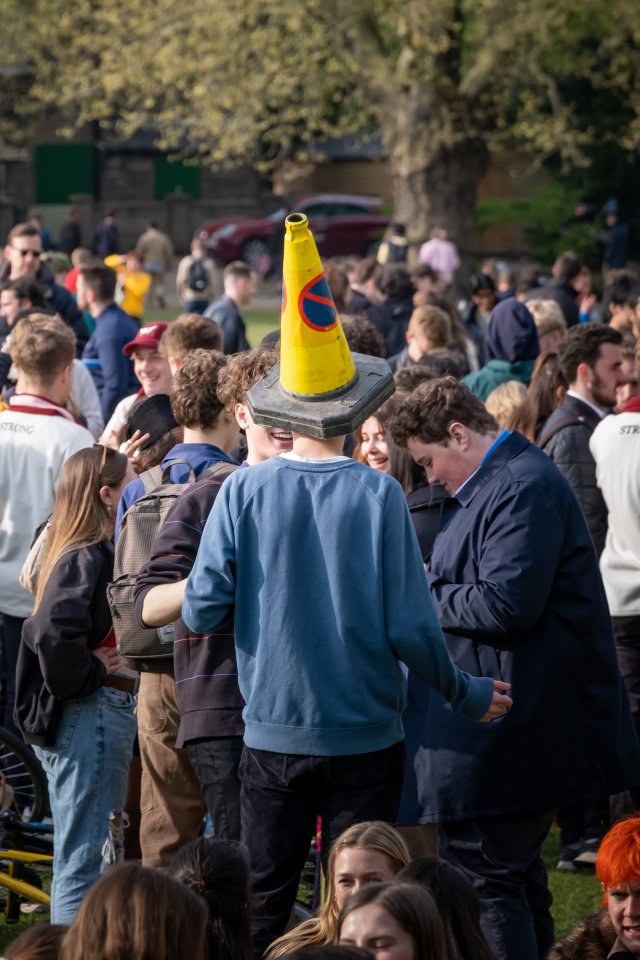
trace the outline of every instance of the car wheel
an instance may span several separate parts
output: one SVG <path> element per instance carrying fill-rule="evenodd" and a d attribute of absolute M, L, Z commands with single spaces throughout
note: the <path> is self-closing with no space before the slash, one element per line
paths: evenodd
<path fill-rule="evenodd" d="M 258 238 L 254 238 L 246 241 L 241 248 L 241 258 L 250 265 L 253 270 L 262 277 L 266 276 L 270 271 L 272 267 L 272 255 L 266 242 Z"/>

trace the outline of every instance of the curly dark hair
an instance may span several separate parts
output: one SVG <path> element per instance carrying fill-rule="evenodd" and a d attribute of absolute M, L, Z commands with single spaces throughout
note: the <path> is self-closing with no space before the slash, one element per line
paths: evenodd
<path fill-rule="evenodd" d="M 197 349 L 189 352 L 172 380 L 170 397 L 173 410 L 177 421 L 184 427 L 200 427 L 205 429 L 213 427 L 225 405 L 218 398 L 217 390 L 219 374 L 227 364 L 227 356 L 215 350 Z"/>
<path fill-rule="evenodd" d="M 218 380 L 217 389 L 218 398 L 224 407 L 245 402 L 246 395 L 251 387 L 265 376 L 279 359 L 278 350 L 258 348 L 253 350 L 236 354 L 230 357 L 226 366 L 220 373 Z"/>
<path fill-rule="evenodd" d="M 402 399 L 390 423 L 390 433 L 398 446 L 406 446 L 408 439 L 414 437 L 425 443 L 443 443 L 447 440 L 449 427 L 455 421 L 475 432 L 483 434 L 498 430 L 496 421 L 480 401 L 467 387 L 452 376 L 447 376 L 418 385 L 413 392 Z"/>
<path fill-rule="evenodd" d="M 363 313 L 341 315 L 341 321 L 347 342 L 352 352 L 383 358 L 387 356 L 387 351 L 384 337 Z"/>
<path fill-rule="evenodd" d="M 622 344 L 623 338 L 620 332 L 612 328 L 599 323 L 587 323 L 571 327 L 559 345 L 558 352 L 560 367 L 569 385 L 576 382 L 578 366 L 584 362 L 592 369 L 600 356 L 602 344 L 609 343 L 617 345 Z"/>

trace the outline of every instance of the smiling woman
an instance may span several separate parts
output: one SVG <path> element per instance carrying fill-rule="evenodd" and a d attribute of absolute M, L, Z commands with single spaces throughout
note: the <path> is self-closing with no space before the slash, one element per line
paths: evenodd
<path fill-rule="evenodd" d="M 332 943 L 335 939 L 339 912 L 349 898 L 367 885 L 392 880 L 401 868 L 410 862 L 409 851 L 403 838 L 393 826 L 381 821 L 369 821 L 356 824 L 345 830 L 335 842 L 329 856 L 327 868 L 327 895 L 317 917 L 312 918 L 276 940 L 271 946 L 267 955 L 268 960 L 274 960 L 303 946 Z"/>

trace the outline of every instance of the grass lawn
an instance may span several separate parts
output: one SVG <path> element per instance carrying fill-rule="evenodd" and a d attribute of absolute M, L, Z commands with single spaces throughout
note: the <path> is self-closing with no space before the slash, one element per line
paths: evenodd
<path fill-rule="evenodd" d="M 273 305 L 253 305 L 243 312 L 247 328 L 247 336 L 252 347 L 258 346 L 266 333 L 280 326 L 280 308 Z M 183 311 L 177 307 L 164 309 L 148 309 L 145 314 L 144 324 L 166 321 L 171 322 Z"/>

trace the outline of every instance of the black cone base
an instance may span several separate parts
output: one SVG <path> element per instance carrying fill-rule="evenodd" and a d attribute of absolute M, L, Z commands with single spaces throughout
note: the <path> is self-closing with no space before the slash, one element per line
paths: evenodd
<path fill-rule="evenodd" d="M 355 381 L 340 395 L 326 395 L 315 398 L 306 397 L 302 398 L 289 393 L 282 388 L 279 378 L 280 364 L 276 364 L 247 394 L 247 402 L 252 417 L 256 424 L 290 430 L 303 435 L 320 439 L 327 439 L 351 433 L 380 407 L 395 391 L 395 385 L 391 369 L 384 359 L 353 353 L 357 374 Z"/>

